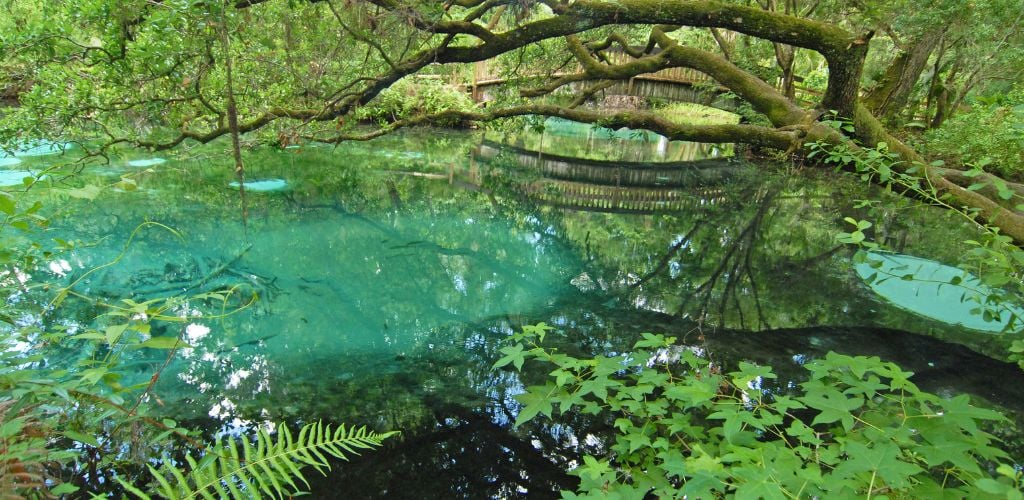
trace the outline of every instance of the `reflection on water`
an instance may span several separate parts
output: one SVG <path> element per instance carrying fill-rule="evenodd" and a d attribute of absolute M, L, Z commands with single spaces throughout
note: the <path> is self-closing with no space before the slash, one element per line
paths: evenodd
<path fill-rule="evenodd" d="M 622 352 L 643 332 L 666 332 L 723 365 L 747 359 L 777 366 L 780 391 L 800 375 L 799 365 L 830 350 L 891 358 L 918 372 L 918 384 L 941 393 L 968 391 L 1019 410 L 1023 395 L 1013 384 L 985 384 L 1013 376 L 1015 368 L 938 339 L 950 339 L 996 353 L 1005 339 L 978 336 L 887 306 L 859 281 L 845 249 L 834 242 L 845 216 L 878 220 L 876 237 L 903 251 L 948 260 L 952 256 L 934 254 L 961 237 L 948 221 L 923 210 L 853 208 L 854 199 L 881 196 L 858 185 L 809 175 L 776 176 L 732 160 L 651 165 L 647 159 L 614 165 L 606 158 L 574 163 L 564 152 L 508 148 L 464 133 L 405 134 L 367 143 L 254 153 L 248 159 L 250 179 L 282 179 L 288 190 L 251 193 L 247 228 L 243 228 L 229 161 L 168 161 L 142 171 L 114 161 L 90 181 L 100 185 L 130 173 L 139 187 L 130 191 L 105 190 L 94 202 L 65 201 L 69 216 L 57 216 L 47 237 L 79 242 L 78 248 L 10 279 L 68 283 L 120 253 L 131 232 L 147 219 L 169 224 L 181 234 L 146 226 L 115 265 L 95 271 L 75 285 L 76 293 L 110 302 L 184 296 L 169 312 L 189 320 L 154 323 L 152 337 L 183 337 L 189 344 L 162 375 L 152 394 L 157 412 L 219 432 L 241 433 L 255 427 L 322 419 L 403 430 L 403 439 L 321 480 L 320 490 L 325 497 L 546 497 L 575 483 L 565 472 L 584 454 L 601 450 L 609 423 L 579 414 L 511 429 L 519 405 L 511 398 L 547 375 L 490 370 L 504 339 L 523 325 L 544 320 L 561 331 L 552 338 L 564 351 L 582 355 Z M 144 349 L 124 354 L 124 385 L 147 382 L 166 354 Z M 94 302 L 68 300 L 65 324 L 83 323 L 106 311 Z"/>
<path fill-rule="evenodd" d="M 730 145 L 705 144 L 682 141 L 671 141 L 660 135 L 647 131 L 624 128 L 615 130 L 558 118 L 546 118 L 539 134 L 530 129 L 517 133 L 489 133 L 488 137 L 521 148 L 545 154 L 552 154 L 575 158 L 586 159 L 637 162 L 658 162 L 685 161 L 732 156 L 734 148 Z"/>

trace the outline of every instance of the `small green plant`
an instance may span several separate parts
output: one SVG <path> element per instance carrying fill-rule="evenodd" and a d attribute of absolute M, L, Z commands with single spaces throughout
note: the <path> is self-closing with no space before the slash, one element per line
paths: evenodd
<path fill-rule="evenodd" d="M 417 80 L 405 79 L 383 91 L 372 101 L 356 113 L 356 118 L 360 120 L 371 120 L 386 123 L 410 118 L 414 116 L 436 114 L 447 110 L 470 111 L 475 106 L 469 96 L 454 87 L 435 79 L 421 79 Z M 453 125 L 456 123 L 452 122 L 439 125 Z"/>
<path fill-rule="evenodd" d="M 329 457 L 346 461 L 350 455 L 359 455 L 359 450 L 369 450 L 381 446 L 383 441 L 398 432 L 374 433 L 363 427 L 347 427 L 343 425 L 336 428 L 318 422 L 304 425 L 295 439 L 286 426 L 280 424 L 276 439 L 264 430 L 257 431 L 254 445 L 245 439 L 218 441 L 204 451 L 199 461 L 190 455 L 186 456 L 187 471 L 166 457 L 159 468 L 147 465 L 156 483 L 149 494 L 119 477 L 118 482 L 127 490 L 138 497 L 147 500 L 155 496 L 168 499 L 213 498 L 231 498 L 236 499 L 259 498 L 262 494 L 274 498 L 288 498 L 303 492 L 296 479 L 309 486 L 300 469 L 310 465 L 322 474 L 330 468 Z"/>
<path fill-rule="evenodd" d="M 833 353 L 807 364 L 808 380 L 789 390 L 767 390 L 773 369 L 743 362 L 729 374 L 671 337 L 646 333 L 629 354 L 580 359 L 541 345 L 552 327 L 540 323 L 515 334 L 494 367 L 512 366 L 520 371 L 527 362 L 541 364 L 551 377 L 545 384 L 532 386 L 515 398 L 523 405 L 515 423 L 572 412 L 605 416 L 616 430 L 601 456 L 587 456 L 573 472 L 581 481 L 577 493 L 563 492 L 563 498 L 591 497 L 640 498 L 651 495 L 661 498 L 790 498 L 909 497 L 920 498 L 997 496 L 1001 498 L 1021 498 L 1021 473 L 1006 462 L 1006 454 L 995 446 L 996 438 L 982 430 L 981 423 L 1006 421 L 999 413 L 971 406 L 966 395 L 946 399 L 921 391 L 908 379 L 912 374 L 875 357 L 853 357 Z"/>

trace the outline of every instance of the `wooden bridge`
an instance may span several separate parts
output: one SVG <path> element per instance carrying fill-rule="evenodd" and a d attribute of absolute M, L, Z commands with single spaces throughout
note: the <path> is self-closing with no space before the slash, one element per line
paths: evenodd
<path fill-rule="evenodd" d="M 736 172 L 735 166 L 726 161 L 718 160 L 705 160 L 670 162 L 632 162 L 595 160 L 567 157 L 534 151 L 485 139 L 474 151 L 475 159 L 490 162 L 503 153 L 513 158 L 519 167 L 551 179 L 619 187 L 673 187 L 678 188 L 704 186 L 728 181 Z"/>
<path fill-rule="evenodd" d="M 703 160 L 687 162 L 647 163 L 615 162 L 570 158 L 544 154 L 486 140 L 474 150 L 473 159 L 504 168 L 508 163 L 498 163 L 499 158 L 510 158 L 513 170 L 541 175 L 540 179 L 521 182 L 519 189 L 526 197 L 543 204 L 565 209 L 596 212 L 644 214 L 689 211 L 721 204 L 729 198 L 725 185 L 737 173 L 737 167 L 726 160 Z"/>
<path fill-rule="evenodd" d="M 724 98 L 727 90 L 705 74 L 690 68 L 674 67 L 651 73 L 644 73 L 623 81 L 617 82 L 602 91 L 604 95 L 626 96 L 656 98 L 677 101 L 692 102 L 735 112 L 741 102 L 735 98 Z M 526 72 L 510 75 L 500 72 L 487 60 L 474 63 L 472 80 L 466 87 L 475 102 L 492 100 L 487 90 L 505 83 L 543 75 Z M 610 64 L 622 64 L 630 61 L 630 57 L 623 50 L 608 50 L 606 53 Z M 576 64 L 548 76 L 556 78 L 578 74 L 583 70 Z M 578 82 L 565 86 L 573 92 L 581 92 L 588 82 Z"/>

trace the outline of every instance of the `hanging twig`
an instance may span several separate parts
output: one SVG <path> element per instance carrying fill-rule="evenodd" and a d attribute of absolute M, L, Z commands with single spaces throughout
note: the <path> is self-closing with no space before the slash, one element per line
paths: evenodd
<path fill-rule="evenodd" d="M 226 98 L 228 123 L 232 144 L 232 150 L 235 162 L 235 172 L 239 185 L 243 229 L 246 239 L 248 239 L 247 222 L 248 217 L 245 184 L 245 171 L 241 153 L 237 106 L 234 93 L 232 67 L 232 59 L 230 49 L 230 37 L 227 26 L 227 18 L 226 14 L 227 4 L 225 4 L 221 13 L 221 21 L 218 25 L 219 34 L 224 48 L 224 61 L 226 73 Z"/>

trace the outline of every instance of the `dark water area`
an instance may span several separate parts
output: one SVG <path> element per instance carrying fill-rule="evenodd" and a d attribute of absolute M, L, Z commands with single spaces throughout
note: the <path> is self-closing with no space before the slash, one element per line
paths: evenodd
<path fill-rule="evenodd" d="M 847 216 L 876 221 L 872 237 L 903 253 L 954 265 L 970 230 L 936 210 L 897 200 L 856 181 L 814 171 L 710 157 L 727 153 L 624 134 L 603 137 L 562 125 L 544 138 L 414 130 L 367 143 L 253 151 L 246 158 L 251 182 L 244 225 L 228 157 L 218 149 L 192 151 L 180 158 L 128 155 L 34 194 L 57 212 L 43 238 L 77 242 L 27 274 L 31 284 L 75 285 L 57 322 L 72 333 L 110 323 L 107 304 L 172 298 L 163 313 L 178 321 L 153 321 L 152 337 L 182 335 L 190 344 L 167 366 L 153 390 L 154 414 L 206 429 L 210 435 L 243 435 L 251 429 L 312 422 L 366 424 L 377 430 L 401 430 L 403 435 L 385 447 L 337 466 L 328 478 L 309 473 L 316 498 L 461 498 L 556 497 L 559 489 L 575 487 L 568 471 L 584 454 L 599 450 L 609 423 L 578 415 L 511 428 L 520 405 L 512 398 L 546 374 L 490 369 L 506 339 L 523 326 L 543 321 L 556 327 L 551 342 L 579 356 L 624 352 L 644 332 L 665 333 L 726 368 L 745 360 L 774 366 L 780 392 L 803 379 L 802 365 L 831 351 L 882 357 L 916 373 L 914 383 L 944 396 L 966 393 L 1019 414 L 1024 408 L 1024 385 L 1020 368 L 997 359 L 1014 335 L 981 332 L 933 320 L 894 306 L 873 292 L 855 272 L 851 250 L 835 242 Z M 144 384 L 165 361 L 166 351 L 141 349 L 119 352 L 123 385 Z M 54 361 L 107 356 L 105 352 L 68 348 L 52 354 Z M 42 157 L 18 163 L 18 172 L 38 172 L 50 159 Z M 42 289 L 19 300 L 48 300 Z M 83 185 L 103 186 L 97 193 L 83 192 Z M 216 292 L 224 301 L 201 297 Z"/>

